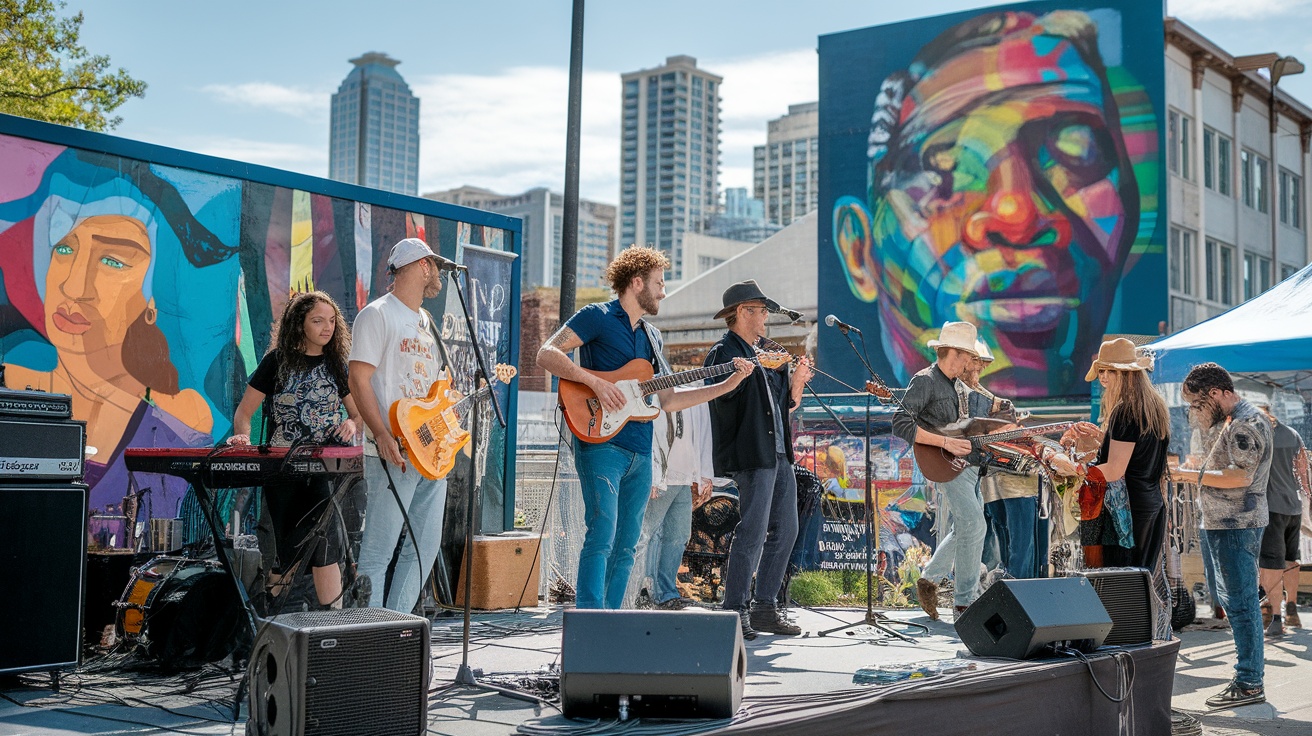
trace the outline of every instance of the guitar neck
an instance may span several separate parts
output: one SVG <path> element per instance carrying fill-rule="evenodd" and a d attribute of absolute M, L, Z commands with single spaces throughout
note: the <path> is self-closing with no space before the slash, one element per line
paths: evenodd
<path fill-rule="evenodd" d="M 992 434 L 982 435 L 971 438 L 976 440 L 990 442 L 1004 442 L 1009 440 L 1029 437 L 1063 431 L 1073 425 L 1069 422 L 1059 422 Z"/>
<path fill-rule="evenodd" d="M 721 364 L 683 371 L 656 377 L 639 383 L 638 385 L 644 396 L 652 394 L 681 385 L 701 381 L 730 373 L 735 370 L 733 362 Z"/>

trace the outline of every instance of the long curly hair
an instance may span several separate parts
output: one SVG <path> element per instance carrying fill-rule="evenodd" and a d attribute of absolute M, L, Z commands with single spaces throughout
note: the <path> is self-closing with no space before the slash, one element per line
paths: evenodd
<path fill-rule="evenodd" d="M 335 325 L 333 336 L 324 349 L 328 369 L 335 380 L 341 385 L 347 385 L 347 364 L 351 343 L 350 331 L 340 309 L 331 296 L 321 290 L 294 294 L 287 302 L 271 337 L 269 351 L 278 351 L 281 358 L 277 380 L 278 386 L 285 386 L 290 377 L 308 370 L 310 366 L 309 356 L 304 352 L 306 343 L 304 325 L 307 316 L 319 303 L 328 304 L 333 309 Z"/>

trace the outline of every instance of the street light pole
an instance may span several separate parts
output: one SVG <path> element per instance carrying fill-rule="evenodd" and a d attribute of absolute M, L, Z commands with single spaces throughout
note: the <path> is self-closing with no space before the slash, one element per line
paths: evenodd
<path fill-rule="evenodd" d="M 566 155 L 561 242 L 559 321 L 563 325 L 574 312 L 576 287 L 579 207 L 581 103 L 584 6 L 584 0 L 574 0 L 573 5 L 568 101 Z"/>

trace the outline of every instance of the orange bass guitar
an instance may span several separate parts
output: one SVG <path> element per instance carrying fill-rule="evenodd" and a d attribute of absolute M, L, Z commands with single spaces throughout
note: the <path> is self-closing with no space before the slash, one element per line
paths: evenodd
<path fill-rule="evenodd" d="M 491 391 L 491 386 L 485 386 L 469 396 L 464 396 L 451 388 L 450 378 L 445 376 L 432 384 L 428 395 L 423 399 L 400 399 L 391 406 L 389 416 L 393 433 L 400 439 L 417 471 L 426 478 L 436 480 L 445 477 L 453 468 L 457 453 L 470 442 L 470 433 L 462 426 L 469 410 L 477 401 Z M 514 366 L 499 364 L 492 370 L 499 382 L 508 384 L 518 372 Z"/>

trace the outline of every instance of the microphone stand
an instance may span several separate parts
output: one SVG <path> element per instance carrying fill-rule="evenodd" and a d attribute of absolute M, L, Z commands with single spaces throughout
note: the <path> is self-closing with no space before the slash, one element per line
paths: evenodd
<path fill-rule="evenodd" d="M 873 561 L 876 555 L 876 535 L 882 524 L 882 515 L 873 485 L 871 454 L 871 394 L 866 391 L 865 407 L 864 438 L 866 547 L 865 566 L 867 587 L 866 594 L 866 611 L 864 620 L 817 632 L 820 637 L 857 626 L 866 625 L 888 636 L 897 638 L 909 643 L 916 643 L 914 639 L 889 627 L 898 626 L 919 629 L 927 634 L 928 626 L 919 623 L 897 621 L 874 609 L 874 599 L 883 595 L 883 577 L 874 573 Z M 877 377 L 866 355 L 864 336 L 858 331 L 862 341 L 862 348 L 858 349 L 848 333 L 848 329 L 839 328 L 853 351 L 866 369 L 871 379 L 877 381 Z"/>
<path fill-rule="evenodd" d="M 465 519 L 466 523 L 462 569 L 464 578 L 463 595 L 462 658 L 452 685 L 476 688 L 493 692 L 515 699 L 537 704 L 544 701 L 529 694 L 479 681 L 469 665 L 469 648 L 471 621 L 472 556 L 474 516 L 474 510 L 481 480 L 478 461 L 480 425 L 480 408 L 476 402 L 472 408 L 471 427 L 471 467 L 468 486 L 468 496 L 465 506 Z M 497 421 L 502 428 L 507 427 L 507 421 L 500 405 L 491 374 L 477 338 L 477 332 L 458 276 L 461 271 L 454 270 L 450 272 L 450 280 L 457 295 L 463 314 L 470 341 L 476 360 L 475 391 L 480 379 L 491 388 L 489 395 Z"/>

